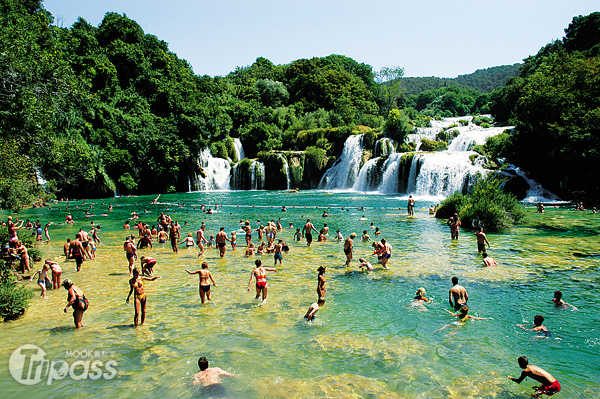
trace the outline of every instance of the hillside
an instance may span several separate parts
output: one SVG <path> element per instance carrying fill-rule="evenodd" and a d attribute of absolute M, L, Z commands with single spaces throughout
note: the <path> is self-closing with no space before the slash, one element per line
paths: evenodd
<path fill-rule="evenodd" d="M 506 65 L 487 68 L 478 70 L 470 74 L 460 75 L 456 78 L 418 77 L 408 77 L 402 79 L 402 85 L 405 89 L 405 95 L 416 95 L 427 90 L 437 89 L 450 86 L 459 86 L 472 89 L 482 93 L 491 93 L 495 88 L 503 86 L 512 77 L 518 76 L 519 70 L 523 64 L 518 63 L 513 65 Z"/>

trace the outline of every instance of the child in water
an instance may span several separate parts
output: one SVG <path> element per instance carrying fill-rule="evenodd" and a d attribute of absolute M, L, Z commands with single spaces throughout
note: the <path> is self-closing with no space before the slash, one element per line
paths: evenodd
<path fill-rule="evenodd" d="M 574 310 L 578 310 L 576 307 L 562 300 L 562 292 L 558 290 L 554 292 L 554 296 L 553 300 L 554 306 L 558 308 L 565 309 L 569 306 Z"/>
<path fill-rule="evenodd" d="M 360 267 L 362 271 L 364 267 L 368 272 L 369 272 L 373 270 L 373 267 L 371 263 L 367 261 L 366 262 L 363 258 L 359 258 L 359 260 L 361 263 Z"/>
<path fill-rule="evenodd" d="M 326 300 L 322 297 L 320 297 L 317 302 L 312 304 L 309 308 L 307 312 L 304 317 L 307 321 L 311 321 L 315 318 L 315 314 L 317 313 L 321 306 L 323 306 Z"/>
<path fill-rule="evenodd" d="M 236 233 L 237 232 L 233 231 L 231 233 L 231 244 L 232 250 L 235 250 L 236 248 Z"/>
<path fill-rule="evenodd" d="M 300 242 L 302 239 L 302 234 L 299 227 L 298 229 L 297 227 L 295 234 L 296 241 Z"/>
<path fill-rule="evenodd" d="M 207 243 L 207 247 L 209 248 L 213 248 L 215 243 L 214 238 L 214 237 L 215 236 L 211 235 Z"/>
<path fill-rule="evenodd" d="M 32 281 L 35 276 L 39 274 L 38 282 L 37 282 L 40 287 L 42 288 L 42 291 L 41 296 L 44 298 L 48 298 L 46 296 L 47 288 L 46 290 L 47 284 L 50 288 L 53 285 L 47 276 L 47 274 L 50 269 L 48 265 L 49 264 L 44 264 L 42 269 L 39 270 L 35 273 L 31 275 L 30 281 Z"/>
<path fill-rule="evenodd" d="M 446 325 L 435 331 L 439 331 L 451 326 L 463 326 L 468 319 L 481 320 L 489 320 L 493 318 L 482 318 L 469 315 L 468 316 L 469 308 L 467 305 L 464 305 L 460 308 L 458 313 L 454 313 L 448 310 L 447 310 L 450 314 L 459 318 L 459 320 Z"/>

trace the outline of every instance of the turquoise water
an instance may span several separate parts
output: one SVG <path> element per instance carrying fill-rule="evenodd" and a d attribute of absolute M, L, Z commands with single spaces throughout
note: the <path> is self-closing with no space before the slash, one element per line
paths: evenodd
<path fill-rule="evenodd" d="M 64 278 L 71 278 L 87 295 L 91 304 L 84 317 L 84 330 L 74 330 L 70 313 L 65 316 L 66 290 L 50 291 L 46 300 L 38 297 L 39 287 L 27 282 L 37 294 L 26 314 L 17 320 L 0 324 L 0 382 L 7 396 L 82 397 L 92 394 L 101 397 L 261 397 L 318 398 L 325 397 L 498 398 L 529 397 L 533 381 L 527 380 L 518 385 L 505 378 L 521 374 L 515 358 L 524 355 L 562 382 L 560 397 L 597 398 L 600 394 L 598 258 L 573 254 L 600 254 L 600 216 L 563 208 L 551 208 L 539 216 L 531 207 L 527 223 L 504 232 L 487 234 L 492 246 L 490 253 L 501 265 L 491 268 L 482 268 L 472 231 L 462 231 L 459 240 L 452 242 L 446 223 L 430 216 L 427 209 L 434 202 L 418 199 L 414 218 L 406 217 L 406 197 L 348 192 L 226 192 L 162 195 L 160 200 L 171 205 L 151 205 L 153 196 L 89 201 L 75 210 L 76 200 L 68 204 L 77 222 L 72 226 L 54 225 L 50 231 L 53 241 L 42 248 L 47 258 L 60 256 L 65 238 L 73 238 L 80 227 L 89 227 L 90 218 L 83 218 L 83 209 L 95 201 L 91 212 L 101 214 L 111 202 L 115 208 L 108 217 L 93 217 L 94 222 L 102 224 L 97 260 L 84 262 L 83 270 L 76 274 L 74 262 L 60 259 Z M 154 272 L 163 279 L 145 283 L 148 301 L 146 326 L 133 329 L 133 304 L 124 304 L 129 290 L 127 264 L 122 247 L 126 232 L 121 227 L 132 211 L 137 211 L 143 221 L 153 223 L 161 210 L 182 223 L 182 236 L 195 231 L 205 221 L 208 235 L 214 235 L 222 225 L 228 233 L 237 229 L 239 220 L 264 221 L 281 217 L 284 237 L 291 248 L 277 274 L 268 271 L 269 299 L 260 307 L 246 290 L 255 257 L 245 258 L 243 234 L 238 232 L 238 248 L 220 259 L 215 248 L 198 257 L 196 249 L 181 248 L 175 255 L 167 243 L 139 251 L 140 255 L 152 255 L 158 262 Z M 24 386 L 14 380 L 6 366 L 13 350 L 24 344 L 33 344 L 45 350 L 47 359 L 64 359 L 71 365 L 76 359 L 66 351 L 95 350 L 108 353 L 95 359 L 116 361 L 116 378 L 73 380 L 70 376 L 47 385 Z M 309 217 L 318 229 L 327 221 L 331 238 L 338 227 L 346 238 L 352 231 L 360 235 L 373 221 L 394 248 L 389 272 L 377 266 L 371 274 L 359 272 L 358 256 L 376 263 L 371 247 L 355 239 L 355 260 L 346 268 L 341 242 L 314 243 L 312 247 L 294 242 L 288 222 L 300 228 Z M 469 292 L 471 314 L 493 320 L 470 320 L 466 324 L 435 331 L 455 320 L 447 313 L 450 278 L 456 275 Z M 224 379 L 220 389 L 202 389 L 190 385 L 200 355 L 236 376 Z M 201 261 L 207 261 L 218 285 L 212 289 L 213 303 L 200 305 L 196 276 L 189 276 L 183 269 L 199 269 Z M 317 266 L 327 266 L 327 301 L 312 324 L 301 319 L 310 304 L 316 301 Z M 31 210 L 20 215 L 25 218 L 64 222 L 65 202 L 48 209 Z M 535 314 L 544 315 L 552 338 L 540 338 L 515 326 L 519 323 L 531 323 Z M 565 300 L 577 307 L 577 311 L 555 309 L 550 302 L 555 289 L 563 290 Z M 417 288 L 424 287 L 433 302 L 422 307 L 410 306 Z M 224 206 L 211 216 L 192 207 L 215 202 Z M 272 266 L 272 255 L 262 255 L 264 265 Z M 322 219 L 323 207 L 328 207 L 329 217 Z"/>

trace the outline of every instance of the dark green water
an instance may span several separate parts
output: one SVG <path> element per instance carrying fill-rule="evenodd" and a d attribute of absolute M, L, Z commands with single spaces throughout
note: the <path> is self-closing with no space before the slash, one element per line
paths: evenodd
<path fill-rule="evenodd" d="M 71 316 L 61 312 L 66 302 L 66 290 L 50 291 L 46 300 L 36 296 L 26 314 L 18 320 L 0 324 L 1 380 L 4 397 L 83 397 L 91 394 L 101 397 L 266 397 L 319 398 L 324 397 L 497 398 L 528 397 L 534 382 L 528 380 L 518 385 L 506 379 L 506 375 L 519 376 L 517 356 L 528 355 L 530 362 L 547 370 L 562 383 L 561 398 L 595 398 L 600 396 L 600 332 L 599 258 L 573 255 L 600 253 L 600 215 L 552 207 L 540 215 L 529 209 L 528 223 L 505 232 L 487 234 L 492 246 L 490 253 L 501 265 L 484 269 L 471 231 L 462 231 L 459 240 L 452 243 L 447 225 L 428 214 L 429 201 L 418 200 L 414 218 L 406 218 L 406 197 L 376 194 L 308 192 L 251 192 L 193 193 L 161 196 L 161 201 L 172 205 L 151 205 L 152 197 L 96 200 L 91 212 L 101 214 L 111 202 L 115 207 L 108 217 L 93 217 L 94 222 L 103 224 L 97 260 L 84 262 L 82 271 L 76 274 L 74 262 L 60 259 L 64 278 L 71 278 L 91 301 L 84 318 L 85 329 L 74 331 Z M 175 255 L 166 243 L 138 252 L 157 258 L 156 272 L 163 279 L 145 283 L 148 300 L 147 326 L 132 329 L 133 305 L 124 303 L 128 292 L 127 262 L 121 246 L 126 233 L 121 226 L 135 209 L 144 221 L 153 223 L 161 210 L 169 213 L 183 225 L 182 235 L 195 231 L 205 221 L 208 235 L 215 234 L 222 225 L 228 233 L 237 229 L 239 220 L 264 221 L 281 217 L 284 228 L 281 234 L 291 247 L 278 274 L 269 273 L 269 301 L 260 307 L 246 289 L 255 258 L 244 258 L 243 234 L 238 232 L 238 249 L 220 260 L 217 249 L 208 250 L 204 257 L 197 257 L 197 250 L 183 248 Z M 116 378 L 75 380 L 69 376 L 46 385 L 24 386 L 15 381 L 7 369 L 8 359 L 17 347 L 32 343 L 44 350 L 47 359 L 65 359 L 70 365 L 77 360 L 66 351 L 91 350 L 110 352 L 95 359 L 116 361 Z M 338 227 L 346 238 L 352 231 L 360 235 L 373 221 L 393 247 L 390 272 L 377 267 L 371 274 L 359 272 L 357 257 L 367 257 L 376 264 L 371 247 L 356 239 L 355 259 L 347 269 L 340 242 L 314 243 L 311 248 L 294 242 L 288 222 L 299 228 L 310 217 L 317 228 L 328 222 L 331 239 Z M 447 313 L 450 278 L 456 275 L 469 292 L 471 314 L 493 320 L 470 320 L 466 324 L 435 331 L 456 319 Z M 235 374 L 235 379 L 224 378 L 222 389 L 197 389 L 190 384 L 199 356 L 207 356 L 212 364 Z M 92 201 L 74 210 L 75 200 L 69 204 L 76 221 L 73 226 L 55 225 L 51 227 L 52 243 L 41 247 L 49 258 L 62 254 L 62 244 L 82 227 L 90 227 L 82 212 Z M 187 275 L 183 269 L 196 269 L 206 259 L 217 283 L 211 304 L 200 305 L 196 277 Z M 316 299 L 316 268 L 321 265 L 327 266 L 327 302 L 313 323 L 305 323 L 301 317 Z M 63 222 L 66 214 L 64 202 L 52 208 L 25 212 L 20 217 Z M 531 323 L 535 314 L 544 315 L 552 338 L 541 338 L 517 328 L 517 323 Z M 578 311 L 555 309 L 550 301 L 555 289 L 563 290 L 565 300 L 577 307 Z M 424 287 L 433 304 L 410 306 L 417 288 Z M 191 207 L 215 202 L 224 206 L 211 216 Z M 263 262 L 271 267 L 272 255 L 262 255 Z M 322 218 L 323 207 L 331 207 L 328 218 Z M 39 287 L 28 282 L 38 295 Z"/>

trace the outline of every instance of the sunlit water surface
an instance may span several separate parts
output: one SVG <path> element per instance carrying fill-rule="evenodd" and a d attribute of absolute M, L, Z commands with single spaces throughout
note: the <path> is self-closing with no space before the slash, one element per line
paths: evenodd
<path fill-rule="evenodd" d="M 527 354 L 531 363 L 546 369 L 562 383 L 561 398 L 596 398 L 600 396 L 600 303 L 598 261 L 599 252 L 600 215 L 554 208 L 541 215 L 528 208 L 528 223 L 504 232 L 487 234 L 492 245 L 490 253 L 499 263 L 499 267 L 483 268 L 472 231 L 462 231 L 458 241 L 452 241 L 444 221 L 433 218 L 427 211 L 432 202 L 418 200 L 414 219 L 406 217 L 406 197 L 372 194 L 309 191 L 300 193 L 274 192 L 221 192 L 163 195 L 160 200 L 171 205 L 151 205 L 152 197 L 96 200 L 91 212 L 100 215 L 111 202 L 115 207 L 108 217 L 91 218 L 102 225 L 97 260 L 84 262 L 82 271 L 76 274 L 74 262 L 61 260 L 64 278 L 70 278 L 84 291 L 91 304 L 84 317 L 85 329 L 74 330 L 70 312 L 65 316 L 66 290 L 50 291 L 45 301 L 34 282 L 28 284 L 37 294 L 23 318 L 0 324 L 0 381 L 4 397 L 82 397 L 92 394 L 99 397 L 196 397 L 358 398 L 371 397 L 400 398 L 498 398 L 529 397 L 533 380 L 518 385 L 506 379 L 506 375 L 520 375 L 516 357 Z M 133 329 L 133 305 L 124 303 L 129 290 L 126 258 L 122 246 L 126 233 L 121 227 L 132 211 L 138 211 L 142 220 L 154 224 L 160 211 L 164 211 L 183 224 L 182 235 L 195 231 L 205 221 L 208 235 L 215 235 L 222 225 L 228 233 L 238 229 L 239 219 L 249 220 L 255 229 L 260 221 L 281 218 L 284 229 L 280 234 L 291 246 L 278 273 L 268 272 L 269 298 L 263 307 L 253 301 L 255 291 L 246 292 L 255 257 L 245 258 L 243 233 L 238 232 L 238 248 L 220 260 L 217 249 L 210 249 L 200 258 L 197 249 L 181 248 L 175 255 L 166 243 L 138 252 L 158 259 L 155 271 L 163 279 L 145 283 L 148 300 L 146 325 Z M 91 350 L 110 352 L 97 360 L 116 360 L 117 376 L 110 380 L 73 379 L 68 376 L 49 385 L 24 386 L 15 381 L 6 368 L 13 349 L 31 343 L 45 350 L 48 359 L 79 360 L 68 356 L 66 351 Z M 332 239 L 338 227 L 346 238 L 351 232 L 372 234 L 371 221 L 394 247 L 389 272 L 377 266 L 371 274 L 359 272 L 358 256 L 376 262 L 371 246 L 356 239 L 355 259 L 347 269 L 341 242 L 314 243 L 310 248 L 293 240 L 294 227 L 300 227 L 310 217 L 318 229 L 327 221 Z M 454 274 L 469 291 L 471 314 L 494 319 L 470 322 L 436 331 L 455 319 L 448 313 L 448 291 Z M 77 222 L 73 226 L 53 225 L 50 230 L 53 241 L 42 248 L 47 258 L 61 256 L 63 243 L 91 221 L 82 214 L 91 201 L 76 210 L 74 200 L 69 207 Z M 200 356 L 235 375 L 216 389 L 195 388 L 190 382 Z M 212 289 L 213 303 L 200 304 L 197 277 L 188 275 L 183 269 L 198 269 L 202 261 L 207 261 L 218 285 Z M 303 315 L 316 298 L 317 266 L 327 266 L 327 302 L 311 323 L 304 322 Z M 553 337 L 541 339 L 516 327 L 518 323 L 531 323 L 535 314 L 543 314 Z M 20 217 L 64 222 L 66 202 L 52 208 L 25 212 Z M 565 300 L 577 307 L 577 311 L 555 309 L 550 302 L 555 289 L 563 290 Z M 424 287 L 434 303 L 423 306 L 410 306 L 417 288 Z M 216 203 L 223 205 L 213 216 L 204 214 L 192 206 Z M 272 266 L 272 255 L 262 255 L 265 266 Z M 323 208 L 331 207 L 328 218 L 322 218 Z"/>

